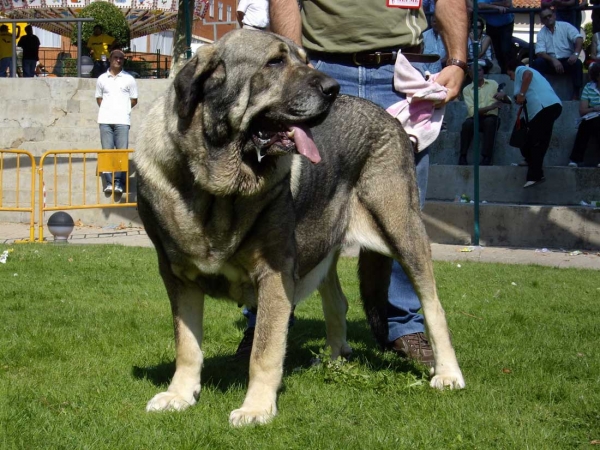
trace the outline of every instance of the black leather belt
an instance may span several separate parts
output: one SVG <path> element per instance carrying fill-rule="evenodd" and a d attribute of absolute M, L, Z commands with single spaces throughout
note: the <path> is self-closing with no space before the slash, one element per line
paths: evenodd
<path fill-rule="evenodd" d="M 352 64 L 359 66 L 378 66 L 388 64 L 394 64 L 399 50 L 406 58 L 409 62 L 432 63 L 439 60 L 440 56 L 436 54 L 421 54 L 421 48 L 418 44 L 417 46 L 405 47 L 400 50 L 394 49 L 385 49 L 374 51 L 351 53 L 331 53 L 310 51 L 308 55 L 312 58 L 341 63 Z"/>

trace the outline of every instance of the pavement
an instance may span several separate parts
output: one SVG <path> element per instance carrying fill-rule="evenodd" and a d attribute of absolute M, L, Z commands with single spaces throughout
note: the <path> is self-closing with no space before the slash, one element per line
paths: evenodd
<path fill-rule="evenodd" d="M 600 270 L 600 251 L 586 251 L 575 249 L 531 249 L 453 245 L 431 243 L 433 259 L 445 261 L 473 261 L 491 263 L 522 264 L 534 264 L 561 268 L 570 267 Z M 68 240 L 69 244 L 111 244 L 128 246 L 153 247 L 143 228 L 133 228 L 120 225 L 106 227 L 84 226 L 76 226 Z M 23 223 L 0 223 L 0 250 L 29 238 L 29 224 Z M 358 248 L 349 248 L 344 251 L 344 256 L 357 256 Z M 44 238 L 52 243 L 53 237 L 45 227 L 44 232 Z M 35 233 L 37 237 L 37 228 Z"/>

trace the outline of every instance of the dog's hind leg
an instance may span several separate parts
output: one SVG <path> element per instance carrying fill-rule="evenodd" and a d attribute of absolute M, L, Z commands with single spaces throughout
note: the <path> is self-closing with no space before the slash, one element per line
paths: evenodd
<path fill-rule="evenodd" d="M 366 186 L 376 177 L 366 178 L 359 194 L 360 200 L 371 214 L 381 237 L 386 242 L 391 254 L 401 265 L 411 281 L 416 292 L 420 299 L 425 320 L 427 334 L 433 350 L 435 360 L 434 375 L 430 383 L 432 387 L 440 389 L 446 388 L 463 388 L 465 384 L 451 343 L 444 311 L 438 298 L 434 276 L 430 245 L 426 230 L 419 211 L 418 194 L 413 177 L 397 172 L 388 171 L 384 178 L 387 180 L 385 190 L 379 185 Z M 387 187 L 394 186 L 394 190 Z"/>
<path fill-rule="evenodd" d="M 325 319 L 327 338 L 326 343 L 330 347 L 332 359 L 337 359 L 339 356 L 346 357 L 350 355 L 352 351 L 346 340 L 347 338 L 347 327 L 346 316 L 348 309 L 348 302 L 342 290 L 337 272 L 337 263 L 339 256 L 339 252 L 335 257 L 333 262 L 330 266 L 327 274 L 318 289 L 321 296 L 324 315 Z"/>
<path fill-rule="evenodd" d="M 162 273 L 171 303 L 175 336 L 176 352 L 176 370 L 172 380 L 167 390 L 155 396 L 147 403 L 146 411 L 183 410 L 196 403 L 200 393 L 200 378 L 203 356 L 201 349 L 203 326 L 203 317 L 204 295 L 198 286 L 189 281 L 183 281 L 177 278 L 170 273 Z"/>
<path fill-rule="evenodd" d="M 277 412 L 276 401 L 277 391 L 280 385 L 283 373 L 283 365 L 289 318 L 292 310 L 292 304 L 294 296 L 294 284 L 292 276 L 279 273 L 267 273 L 261 277 L 258 283 L 258 308 L 257 319 L 250 361 L 249 387 L 243 405 L 238 409 L 231 412 L 229 419 L 231 425 L 240 426 L 254 423 L 259 424 L 266 423 L 275 416 Z"/>

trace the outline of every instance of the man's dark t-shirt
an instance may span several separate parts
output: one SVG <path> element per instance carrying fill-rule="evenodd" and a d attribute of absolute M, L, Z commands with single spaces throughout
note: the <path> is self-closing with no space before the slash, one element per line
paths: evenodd
<path fill-rule="evenodd" d="M 17 45 L 23 49 L 23 60 L 32 60 L 39 61 L 38 50 L 40 46 L 40 42 L 37 36 L 33 35 L 26 35 L 20 38 L 20 39 Z"/>

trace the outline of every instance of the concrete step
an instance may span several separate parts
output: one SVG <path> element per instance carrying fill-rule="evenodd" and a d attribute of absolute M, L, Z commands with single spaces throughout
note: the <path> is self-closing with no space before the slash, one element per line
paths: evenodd
<path fill-rule="evenodd" d="M 579 205 L 582 200 L 589 202 L 593 200 L 600 200 L 600 168 L 544 167 L 545 182 L 527 189 L 523 188 L 526 178 L 527 167 L 501 166 L 480 166 L 480 200 L 495 203 L 510 203 L 536 205 Z M 458 196 L 466 194 L 473 200 L 474 194 L 474 168 L 470 166 L 444 165 L 431 165 L 430 169 L 427 196 L 428 200 L 452 201 Z"/>
<path fill-rule="evenodd" d="M 545 206 L 502 204 L 482 204 L 480 208 L 480 244 L 487 246 L 524 247 L 533 248 L 562 248 L 600 250 L 600 208 L 565 206 Z M 452 202 L 427 201 L 422 215 L 431 241 L 436 243 L 460 245 L 471 244 L 474 226 L 474 205 Z"/>

